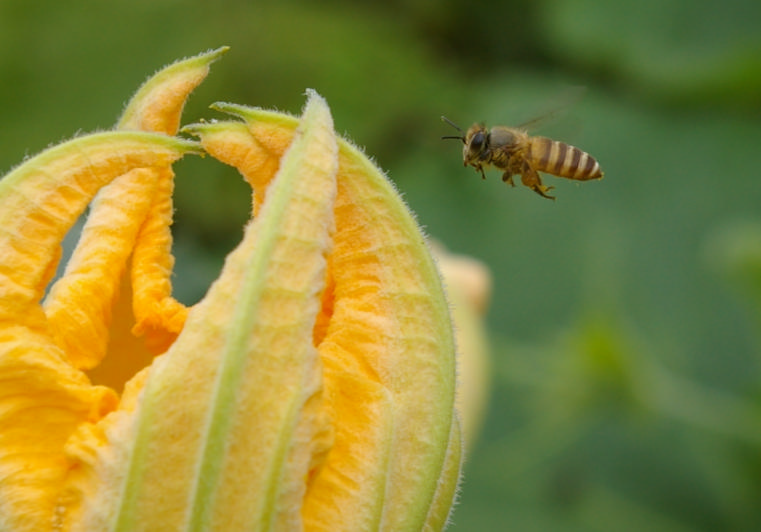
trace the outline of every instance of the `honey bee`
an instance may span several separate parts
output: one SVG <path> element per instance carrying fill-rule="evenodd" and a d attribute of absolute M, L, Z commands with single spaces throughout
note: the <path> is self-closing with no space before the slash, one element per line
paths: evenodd
<path fill-rule="evenodd" d="M 483 124 L 474 124 L 465 132 L 446 117 L 442 116 L 442 120 L 454 127 L 461 134 L 457 136 L 443 136 L 442 139 L 460 139 L 463 143 L 463 164 L 473 166 L 485 180 L 484 167 L 492 166 L 503 171 L 502 180 L 514 187 L 513 176 L 520 175 L 522 184 L 544 197 L 552 200 L 556 198 L 547 193 L 555 187 L 543 185 L 538 172 L 543 172 L 565 178 L 582 181 L 593 179 L 601 179 L 604 175 L 597 161 L 587 153 L 566 143 L 539 136 L 530 136 L 523 127 L 494 126 L 490 130 Z"/>

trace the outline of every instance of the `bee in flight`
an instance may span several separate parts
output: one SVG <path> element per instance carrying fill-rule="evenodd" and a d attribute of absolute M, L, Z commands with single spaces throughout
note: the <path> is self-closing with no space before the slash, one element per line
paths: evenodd
<path fill-rule="evenodd" d="M 442 139 L 457 139 L 463 141 L 463 164 L 473 166 L 485 180 L 484 167 L 492 166 L 503 171 L 502 180 L 514 187 L 513 175 L 521 175 L 521 183 L 545 198 L 556 199 L 547 193 L 554 187 L 543 185 L 538 172 L 543 172 L 557 176 L 580 181 L 603 178 L 603 174 L 597 161 L 587 153 L 571 145 L 540 136 L 532 137 L 521 127 L 494 126 L 489 131 L 484 124 L 474 124 L 465 132 L 446 117 L 442 116 L 442 120 L 454 127 L 461 134 L 457 136 L 443 136 Z"/>

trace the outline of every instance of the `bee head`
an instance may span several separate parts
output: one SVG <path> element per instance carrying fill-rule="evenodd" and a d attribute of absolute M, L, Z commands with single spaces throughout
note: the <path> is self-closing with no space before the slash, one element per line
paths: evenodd
<path fill-rule="evenodd" d="M 463 132 L 461 128 L 443 115 L 441 119 L 456 129 L 461 134 L 454 136 L 442 136 L 441 139 L 457 139 L 462 141 L 464 145 L 463 150 L 463 162 L 466 166 L 482 160 L 483 153 L 488 149 L 489 141 L 489 133 L 484 124 L 475 124 L 469 128 L 467 132 Z"/>
<path fill-rule="evenodd" d="M 463 141 L 465 145 L 463 149 L 463 160 L 466 165 L 482 159 L 482 154 L 488 149 L 489 141 L 489 132 L 484 124 L 475 124 L 468 129 L 464 136 Z"/>

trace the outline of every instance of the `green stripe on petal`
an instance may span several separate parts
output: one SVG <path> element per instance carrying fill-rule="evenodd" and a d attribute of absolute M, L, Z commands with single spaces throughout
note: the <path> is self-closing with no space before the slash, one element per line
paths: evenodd
<path fill-rule="evenodd" d="M 308 528 L 327 531 L 356 530 L 420 531 L 424 525 L 443 525 L 442 508 L 456 487 L 461 453 L 460 431 L 454 429 L 455 362 L 453 333 L 441 282 L 420 229 L 388 180 L 357 148 L 340 139 L 334 246 L 329 262 L 330 291 L 326 298 L 329 315 L 321 319 L 316 340 L 325 368 L 326 405 L 335 423 L 336 443 L 319 474 L 315 476 L 303 509 Z M 245 120 L 252 138 L 247 141 L 239 134 L 225 135 L 226 124 L 193 126 L 190 130 L 199 135 L 207 153 L 237 167 L 250 183 L 266 182 L 266 173 L 261 173 L 284 153 L 298 121 L 285 114 L 220 102 L 212 107 Z"/>
<path fill-rule="evenodd" d="M 306 106 L 299 133 L 284 158 L 261 212 L 247 228 L 242 244 L 229 256 L 221 276 L 201 303 L 191 311 L 183 331 L 166 355 L 157 360 L 146 387 L 137 422 L 136 437 L 120 507 L 115 515 L 114 530 L 140 530 L 147 523 L 174 523 L 183 530 L 297 530 L 301 519 L 300 503 L 306 491 L 306 480 L 316 458 L 329 446 L 329 434 L 321 403 L 321 365 L 311 337 L 325 281 L 326 258 L 332 229 L 337 151 L 329 110 L 322 99 L 312 93 Z"/>

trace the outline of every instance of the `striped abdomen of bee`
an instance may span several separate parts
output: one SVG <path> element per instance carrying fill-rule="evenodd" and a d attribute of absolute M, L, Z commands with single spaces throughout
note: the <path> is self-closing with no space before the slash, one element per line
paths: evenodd
<path fill-rule="evenodd" d="M 577 180 L 599 179 L 603 177 L 603 173 L 597 161 L 587 153 L 571 145 L 544 137 L 530 137 L 527 157 L 534 169 L 557 176 Z"/>

